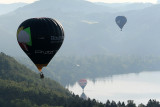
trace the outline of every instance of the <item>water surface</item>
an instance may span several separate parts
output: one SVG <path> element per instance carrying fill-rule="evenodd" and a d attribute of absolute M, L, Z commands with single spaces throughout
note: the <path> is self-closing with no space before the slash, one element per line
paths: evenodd
<path fill-rule="evenodd" d="M 145 71 L 147 72 L 142 72 L 138 74 L 131 73 L 131 74 L 116 75 L 111 77 L 101 78 L 97 78 L 94 82 L 90 80 L 87 80 L 87 85 L 85 88 L 84 92 L 88 98 L 95 99 L 104 103 L 109 99 L 111 101 L 113 100 L 117 102 L 120 101 L 124 101 L 126 104 L 127 100 L 134 100 L 134 101 L 137 105 L 141 103 L 146 104 L 149 100 L 150 99 L 155 99 L 159 101 L 160 101 L 160 71 L 153 72 L 149 72 Z M 78 83 L 77 82 L 72 86 L 67 86 L 68 89 L 76 94 L 80 95 L 82 94 L 82 90 Z"/>

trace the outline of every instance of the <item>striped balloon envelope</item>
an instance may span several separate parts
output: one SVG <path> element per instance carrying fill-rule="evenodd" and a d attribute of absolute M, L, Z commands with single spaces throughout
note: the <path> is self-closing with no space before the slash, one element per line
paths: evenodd
<path fill-rule="evenodd" d="M 87 80 L 86 79 L 82 79 L 78 81 L 78 82 L 82 89 L 84 89 L 87 84 Z"/>

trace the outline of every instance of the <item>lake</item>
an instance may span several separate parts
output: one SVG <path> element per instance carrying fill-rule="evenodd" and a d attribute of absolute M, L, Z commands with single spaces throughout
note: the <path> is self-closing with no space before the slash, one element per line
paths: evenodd
<path fill-rule="evenodd" d="M 137 105 L 141 103 L 145 104 L 146 105 L 150 98 L 151 99 L 155 99 L 159 101 L 160 101 L 160 71 L 150 72 L 145 71 L 137 74 L 132 73 L 128 74 L 119 75 L 115 75 L 111 77 L 102 78 L 98 78 L 94 81 L 87 79 L 87 84 L 85 88 L 84 92 L 88 98 L 95 99 L 104 103 L 109 99 L 111 101 L 113 100 L 117 102 L 120 101 L 122 102 L 123 100 L 126 104 L 127 100 L 134 100 L 134 101 L 136 104 Z M 70 86 L 70 85 L 65 88 L 67 88 L 74 93 L 80 95 L 82 94 L 82 90 L 78 83 L 77 82 L 72 86 Z"/>

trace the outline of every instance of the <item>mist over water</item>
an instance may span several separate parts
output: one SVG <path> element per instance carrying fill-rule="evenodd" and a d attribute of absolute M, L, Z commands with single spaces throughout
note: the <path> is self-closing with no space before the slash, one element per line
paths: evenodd
<path fill-rule="evenodd" d="M 87 85 L 85 88 L 84 92 L 88 98 L 95 99 L 104 103 L 108 100 L 112 101 L 112 100 L 117 102 L 119 101 L 123 102 L 123 100 L 126 104 L 127 100 L 134 100 L 134 101 L 136 104 L 137 105 L 141 103 L 146 104 L 151 99 L 155 99 L 159 101 L 160 99 L 160 71 L 150 72 L 145 71 L 138 74 L 131 73 L 131 74 L 116 75 L 111 77 L 101 78 L 97 78 L 94 82 L 91 80 L 87 80 Z M 72 86 L 67 86 L 68 89 L 76 94 L 77 94 L 80 96 L 82 94 L 82 90 L 78 83 L 77 82 Z"/>

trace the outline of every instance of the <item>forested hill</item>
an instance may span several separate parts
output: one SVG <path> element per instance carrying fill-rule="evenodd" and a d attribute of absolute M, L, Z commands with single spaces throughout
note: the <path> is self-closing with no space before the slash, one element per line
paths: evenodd
<path fill-rule="evenodd" d="M 20 64 L 13 58 L 4 54 L 5 53 L 0 53 L 0 107 L 23 107 L 21 106 L 30 107 L 53 107 L 57 106 L 74 107 L 78 107 L 77 105 L 81 105 L 80 107 L 91 107 L 95 104 L 97 104 L 94 99 L 94 102 L 89 99 L 90 100 L 85 101 L 80 98 L 77 96 L 71 93 L 54 81 L 46 78 L 42 80 L 39 77 L 39 75 L 26 68 L 26 67 Z"/>

